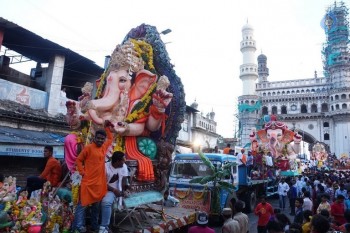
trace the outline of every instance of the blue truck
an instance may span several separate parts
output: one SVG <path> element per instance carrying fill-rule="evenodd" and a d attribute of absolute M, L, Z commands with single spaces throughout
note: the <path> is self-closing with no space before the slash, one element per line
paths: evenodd
<path fill-rule="evenodd" d="M 206 165 L 204 163 L 198 153 L 190 153 L 188 154 L 177 154 L 174 158 L 169 177 L 169 187 L 170 195 L 174 196 L 180 200 L 180 206 L 184 208 L 207 212 L 211 215 L 219 215 L 221 210 L 226 207 L 229 207 L 230 200 L 233 198 L 241 200 L 245 202 L 245 212 L 249 213 L 254 210 L 257 198 L 261 195 L 270 196 L 276 194 L 278 186 L 276 180 L 266 178 L 264 179 L 251 179 L 248 175 L 247 170 L 247 166 L 243 165 L 237 166 L 237 157 L 232 155 L 209 153 L 204 154 L 215 167 L 221 167 L 228 163 L 232 164 L 230 167 L 230 175 L 223 178 L 223 180 L 234 185 L 234 191 L 231 193 L 225 189 L 220 189 L 220 206 L 219 208 L 212 203 L 214 182 L 209 182 L 205 184 L 194 183 L 190 183 L 191 180 L 195 178 L 208 176 L 213 174 L 213 171 Z"/>

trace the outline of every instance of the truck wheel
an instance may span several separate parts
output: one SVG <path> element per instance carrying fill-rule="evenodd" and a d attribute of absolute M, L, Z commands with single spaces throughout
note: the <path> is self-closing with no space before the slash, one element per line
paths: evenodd
<path fill-rule="evenodd" d="M 246 213 L 250 213 L 253 212 L 256 204 L 256 200 L 257 201 L 255 192 L 249 192 L 246 196 L 244 203 L 245 201 L 245 211 Z"/>

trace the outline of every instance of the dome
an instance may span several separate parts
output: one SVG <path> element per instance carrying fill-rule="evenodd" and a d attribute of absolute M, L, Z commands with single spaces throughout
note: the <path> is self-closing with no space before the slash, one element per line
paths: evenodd
<path fill-rule="evenodd" d="M 261 62 L 268 60 L 267 59 L 266 55 L 262 54 L 260 54 L 257 58 L 258 61 Z"/>
<path fill-rule="evenodd" d="M 248 23 L 247 23 L 242 27 L 242 31 L 247 30 L 254 30 L 253 26 Z"/>
<path fill-rule="evenodd" d="M 196 100 L 191 104 L 191 108 L 192 107 L 196 109 L 198 108 L 198 102 L 197 104 Z"/>

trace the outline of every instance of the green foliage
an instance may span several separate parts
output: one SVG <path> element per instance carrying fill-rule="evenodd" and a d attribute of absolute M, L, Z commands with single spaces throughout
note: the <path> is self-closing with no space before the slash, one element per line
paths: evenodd
<path fill-rule="evenodd" d="M 213 175 L 195 178 L 189 181 L 189 183 L 195 183 L 199 184 L 204 185 L 210 182 L 214 183 L 213 184 L 213 188 L 211 189 L 212 195 L 212 200 L 211 205 L 212 213 L 220 213 L 220 194 L 221 190 L 226 190 L 232 193 L 235 187 L 231 183 L 224 181 L 223 182 L 224 177 L 229 177 L 231 173 L 231 166 L 236 166 L 236 163 L 226 163 L 222 166 L 218 167 L 215 167 L 214 165 L 203 152 L 198 152 L 199 155 L 204 164 L 210 168 L 213 171 Z"/>

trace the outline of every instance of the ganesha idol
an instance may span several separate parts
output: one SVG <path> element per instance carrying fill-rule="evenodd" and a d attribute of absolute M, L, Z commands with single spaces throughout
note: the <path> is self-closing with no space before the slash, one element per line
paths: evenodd
<path fill-rule="evenodd" d="M 254 128 L 250 134 L 250 138 L 252 146 L 252 150 L 253 154 L 257 154 L 259 145 L 264 151 L 269 151 L 274 159 L 276 161 L 280 161 L 279 167 L 283 170 L 289 170 L 287 169 L 295 170 L 295 160 L 297 155 L 300 151 L 300 143 L 303 137 L 296 132 L 289 130 L 286 124 L 282 122 L 276 120 L 276 116 L 272 115 L 270 121 L 266 123 L 264 129 L 257 131 Z"/>
<path fill-rule="evenodd" d="M 148 157 L 141 153 L 138 147 L 136 137 L 142 135 L 148 135 L 152 132 L 160 129 L 164 130 L 165 125 L 165 121 L 167 117 L 165 111 L 172 99 L 173 94 L 166 91 L 170 83 L 166 76 L 158 76 L 152 68 L 153 58 L 149 56 L 147 61 L 142 60 L 149 55 L 152 48 L 149 44 L 146 51 L 141 50 L 147 46 L 146 42 L 130 39 L 121 45 L 118 45 L 111 55 L 111 59 L 107 70 L 97 82 L 97 98 L 86 100 L 92 95 L 84 94 L 80 101 L 67 103 L 68 112 L 66 117 L 71 126 L 74 127 L 80 126 L 78 121 L 90 121 L 92 125 L 89 130 L 92 134 L 97 128 L 103 128 L 105 122 L 109 122 L 112 127 L 114 134 L 114 142 L 110 149 L 110 153 L 117 150 L 124 151 L 128 160 L 138 160 L 138 173 L 137 178 L 141 181 L 154 181 L 154 173 L 152 163 Z M 144 68 L 146 63 L 148 69 Z M 142 43 L 143 47 L 139 44 Z"/>

